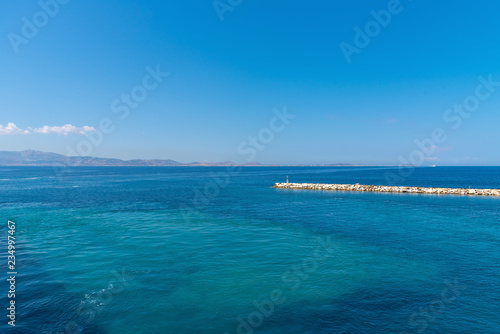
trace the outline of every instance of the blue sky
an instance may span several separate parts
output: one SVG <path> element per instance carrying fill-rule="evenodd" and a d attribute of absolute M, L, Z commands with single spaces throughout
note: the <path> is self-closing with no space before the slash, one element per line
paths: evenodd
<path fill-rule="evenodd" d="M 399 164 L 411 158 L 421 165 L 499 165 L 500 85 L 500 26 L 498 22 L 500 3 L 496 1 L 437 3 L 429 0 L 373 1 L 311 1 L 307 2 L 230 0 L 212 1 L 69 1 L 43 0 L 39 3 L 8 0 L 0 3 L 0 99 L 0 150 L 34 149 L 69 154 L 88 153 L 93 156 L 124 158 L 166 158 L 183 162 L 228 160 L 283 164 L 313 164 L 346 162 L 358 164 Z M 125 118 L 122 97 L 133 92 L 140 98 Z M 447 111 L 462 103 L 470 103 L 470 112 Z M 285 110 L 290 116 L 285 123 L 272 120 Z M 357 49 L 346 57 L 341 45 Z M 443 130 L 439 142 L 432 135 L 436 129 Z M 150 73 L 155 71 L 166 74 L 155 80 Z M 99 129 L 104 119 L 107 134 Z M 415 141 L 429 144 L 422 148 Z M 360 29 L 364 37 L 355 36 Z"/>

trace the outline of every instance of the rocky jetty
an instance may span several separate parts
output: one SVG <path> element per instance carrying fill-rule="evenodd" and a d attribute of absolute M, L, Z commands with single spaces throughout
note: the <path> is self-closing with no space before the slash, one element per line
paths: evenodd
<path fill-rule="evenodd" d="M 500 196 L 500 189 L 475 189 L 453 188 L 443 188 L 421 187 L 391 186 L 364 185 L 356 184 L 324 184 L 302 183 L 276 183 L 273 188 L 296 189 L 325 190 L 344 191 L 375 192 L 409 193 L 432 194 L 459 195 L 488 196 Z"/>

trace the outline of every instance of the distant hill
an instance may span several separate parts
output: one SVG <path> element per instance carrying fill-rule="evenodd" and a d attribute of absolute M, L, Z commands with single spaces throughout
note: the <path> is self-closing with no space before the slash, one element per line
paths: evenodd
<path fill-rule="evenodd" d="M 181 163 L 170 159 L 166 160 L 156 159 L 143 159 L 125 160 L 109 158 L 105 158 L 72 156 L 66 156 L 58 154 L 32 150 L 27 150 L 23 151 L 0 151 L 0 166 L 196 166 L 251 166 L 279 166 L 277 165 L 265 165 L 255 162 L 242 164 L 230 161 L 209 163 L 210 162 L 201 162 Z M 286 165 L 289 166 L 315 166 L 330 167 L 334 166 L 341 167 L 356 166 L 346 163 L 339 163 L 335 164 L 307 165 Z"/>
<path fill-rule="evenodd" d="M 124 160 L 108 158 L 84 157 L 74 156 L 70 157 L 58 154 L 32 150 L 27 150 L 23 151 L 0 151 L 0 166 L 89 166 L 261 166 L 257 163 L 251 163 L 239 164 L 231 161 L 211 163 L 194 162 L 192 163 L 182 163 L 172 160 L 162 160 L 158 159 L 148 160 L 139 159 L 129 160 Z"/>
<path fill-rule="evenodd" d="M 299 166 L 306 167 L 310 166 L 319 167 L 348 167 L 365 166 L 363 165 L 355 165 L 347 163 L 336 163 L 334 164 L 318 164 L 304 165 L 306 164 L 292 165 L 295 166 Z"/>

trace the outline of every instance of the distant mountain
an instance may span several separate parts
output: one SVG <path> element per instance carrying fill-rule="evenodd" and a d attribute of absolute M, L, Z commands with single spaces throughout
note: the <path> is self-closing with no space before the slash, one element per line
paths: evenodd
<path fill-rule="evenodd" d="M 328 164 L 323 166 L 327 166 L 331 167 L 329 166 L 342 167 L 353 167 L 354 165 L 347 163 L 338 163 L 334 164 Z"/>
<path fill-rule="evenodd" d="M 316 164 L 304 165 L 306 164 L 292 165 L 295 166 L 301 166 L 305 167 L 309 166 L 322 167 L 349 167 L 364 166 L 362 165 L 355 165 L 347 163 L 336 163 L 334 164 Z"/>
<path fill-rule="evenodd" d="M 277 165 L 265 165 L 255 162 L 242 164 L 230 161 L 210 163 L 208 162 L 200 162 L 182 163 L 172 160 L 151 159 L 149 160 L 143 159 L 125 160 L 109 158 L 105 158 L 72 156 L 66 156 L 58 154 L 32 150 L 27 150 L 23 151 L 0 151 L 0 166 L 194 166 L 192 167 L 201 166 L 269 166 L 279 166 Z M 338 166 L 357 166 L 346 163 L 338 163 L 336 164 L 306 165 L 299 164 L 286 166 L 321 166 L 325 167 Z"/>
<path fill-rule="evenodd" d="M 32 150 L 26 150 L 24 151 L 0 151 L 0 166 L 261 166 L 257 163 L 250 163 L 240 164 L 229 161 L 217 163 L 203 163 L 199 162 L 187 163 L 182 163 L 172 160 L 161 160 L 157 159 L 149 160 L 138 159 L 130 160 L 124 160 L 108 158 L 87 157 L 73 156 L 70 157 L 54 153 L 50 153 Z"/>

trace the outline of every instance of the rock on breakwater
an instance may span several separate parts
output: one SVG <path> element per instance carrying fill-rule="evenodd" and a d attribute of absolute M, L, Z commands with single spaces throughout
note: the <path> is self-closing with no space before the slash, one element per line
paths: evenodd
<path fill-rule="evenodd" d="M 397 186 L 359 185 L 361 184 L 325 184 L 303 183 L 277 183 L 272 187 L 276 188 L 295 189 L 326 190 L 345 191 L 376 192 L 384 192 L 407 193 L 436 194 L 462 195 L 485 196 L 500 196 L 500 189 L 476 189 L 454 188 L 417 187 Z"/>

